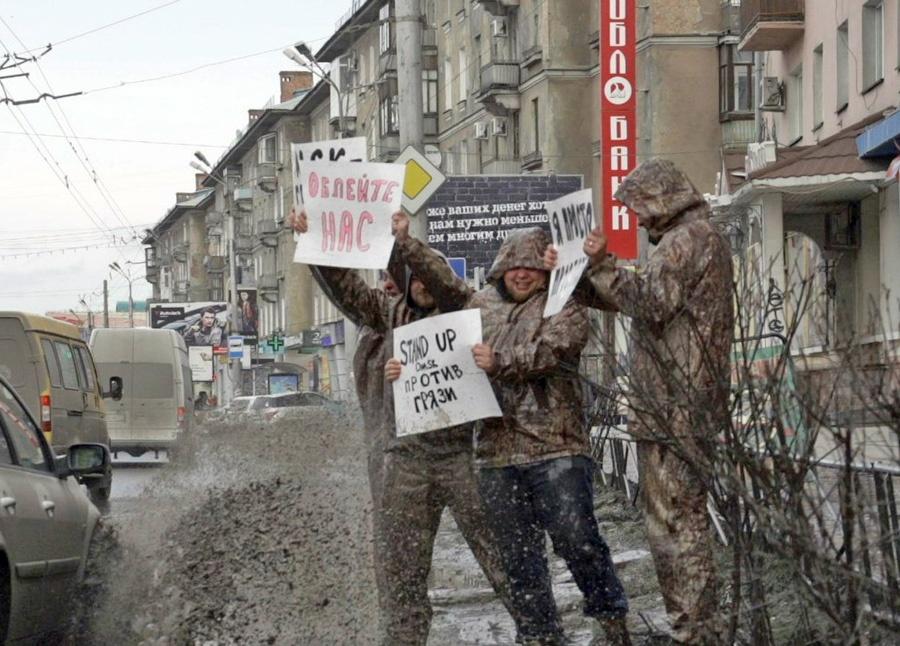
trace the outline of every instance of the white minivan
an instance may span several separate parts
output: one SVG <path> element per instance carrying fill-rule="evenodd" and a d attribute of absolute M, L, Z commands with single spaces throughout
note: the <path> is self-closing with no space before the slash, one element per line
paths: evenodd
<path fill-rule="evenodd" d="M 106 400 L 106 417 L 111 447 L 114 452 L 122 450 L 136 457 L 147 450 L 169 449 L 175 444 L 181 433 L 189 431 L 193 413 L 193 384 L 187 348 L 181 336 L 173 330 L 141 328 L 115 329 L 94 329 L 90 341 L 91 350 L 101 381 L 120 376 L 125 384 L 121 400 Z"/>

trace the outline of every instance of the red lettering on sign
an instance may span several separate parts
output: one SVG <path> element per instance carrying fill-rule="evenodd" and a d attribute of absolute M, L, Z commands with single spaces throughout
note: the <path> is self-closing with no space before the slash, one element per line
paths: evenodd
<path fill-rule="evenodd" d="M 374 221 L 374 217 L 367 211 L 363 211 L 359 218 L 356 230 L 356 237 L 357 249 L 362 252 L 368 251 L 370 247 L 369 243 L 364 242 L 364 230 L 362 226 L 372 224 Z"/>
<path fill-rule="evenodd" d="M 600 19 L 599 32 L 602 39 L 600 56 L 601 126 L 601 209 L 604 230 L 609 240 L 609 250 L 624 259 L 637 259 L 637 219 L 632 217 L 628 209 L 613 197 L 621 182 L 636 166 L 636 100 L 636 13 L 635 0 L 600 0 Z"/>
<path fill-rule="evenodd" d="M 322 212 L 322 251 L 326 252 L 334 248 L 336 231 L 335 232 L 334 212 Z"/>

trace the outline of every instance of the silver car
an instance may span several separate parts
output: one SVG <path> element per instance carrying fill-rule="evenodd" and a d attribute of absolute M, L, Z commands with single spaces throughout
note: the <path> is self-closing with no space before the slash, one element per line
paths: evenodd
<path fill-rule="evenodd" d="M 110 466 L 109 448 L 99 444 L 74 444 L 65 455 L 55 458 L 42 433 L 20 398 L 4 379 L 0 376 L 0 643 L 45 643 L 65 629 L 73 609 L 72 602 L 83 574 L 89 545 L 100 514 L 80 484 L 102 476 Z"/>

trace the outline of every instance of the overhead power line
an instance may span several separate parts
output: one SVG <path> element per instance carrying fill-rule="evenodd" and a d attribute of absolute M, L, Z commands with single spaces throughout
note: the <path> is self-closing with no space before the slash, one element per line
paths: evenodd
<path fill-rule="evenodd" d="M 126 143 L 173 146 L 216 148 L 228 149 L 228 145 L 191 142 L 178 142 L 158 140 L 152 140 L 121 138 L 84 136 L 79 136 L 79 140 L 119 143 Z M 36 133 L 43 137 L 60 138 L 64 138 L 66 135 L 47 133 Z M 4 130 L 0 130 L 0 134 L 15 135 L 23 135 L 24 133 L 18 131 Z"/>

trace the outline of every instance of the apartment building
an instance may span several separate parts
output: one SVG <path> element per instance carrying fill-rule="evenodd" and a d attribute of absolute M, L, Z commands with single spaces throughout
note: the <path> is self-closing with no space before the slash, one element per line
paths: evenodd
<path fill-rule="evenodd" d="M 760 284 L 784 295 L 784 309 L 761 322 L 763 330 L 776 329 L 800 316 L 792 348 L 804 379 L 813 384 L 833 378 L 841 348 L 856 342 L 874 357 L 891 350 L 897 339 L 898 303 L 895 295 L 900 287 L 900 210 L 896 178 L 886 172 L 899 151 L 895 142 L 900 130 L 897 95 L 900 90 L 900 15 L 897 0 L 848 0 L 829 2 L 743 0 L 740 7 L 740 51 L 754 54 L 759 82 L 759 142 L 749 145 L 742 166 L 724 166 L 721 185 L 724 209 L 739 233 L 745 255 L 744 269 L 761 275 Z M 887 443 L 879 429 L 870 429 L 867 459 L 897 461 L 896 440 Z M 847 409 L 863 407 L 857 393 L 847 393 Z M 867 420 L 856 420 L 865 431 Z"/>

